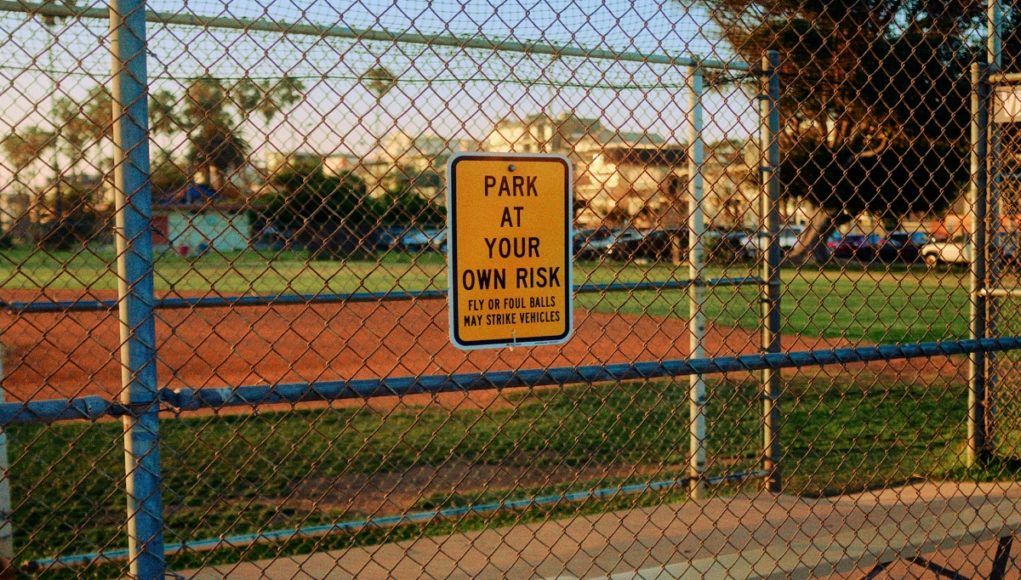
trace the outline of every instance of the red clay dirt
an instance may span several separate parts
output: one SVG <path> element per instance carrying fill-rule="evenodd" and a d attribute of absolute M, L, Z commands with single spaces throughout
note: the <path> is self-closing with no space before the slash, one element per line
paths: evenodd
<path fill-rule="evenodd" d="M 161 310 L 157 312 L 158 378 L 161 386 L 199 388 L 359 378 L 389 377 L 678 359 L 688 357 L 688 320 L 676 317 L 639 316 L 578 311 L 575 316 L 575 335 L 566 345 L 464 352 L 449 345 L 446 304 L 441 299 L 397 302 Z M 0 314 L 0 341 L 5 349 L 4 389 L 8 402 L 96 395 L 116 398 L 120 391 L 119 332 L 116 312 L 75 312 L 50 314 Z M 755 353 L 758 339 L 754 331 L 709 324 L 705 344 L 706 356 Z M 907 380 L 923 375 L 958 375 L 964 362 L 935 359 L 868 365 L 880 372 L 898 372 Z M 848 346 L 849 341 L 783 336 L 784 350 L 803 350 Z M 493 393 L 472 393 L 469 399 L 484 406 L 497 395 Z M 2 298 L 9 300 L 39 298 L 8 289 Z M 443 395 L 452 402 L 464 400 L 463 394 Z M 74 296 L 60 294 L 49 299 L 67 299 Z"/>

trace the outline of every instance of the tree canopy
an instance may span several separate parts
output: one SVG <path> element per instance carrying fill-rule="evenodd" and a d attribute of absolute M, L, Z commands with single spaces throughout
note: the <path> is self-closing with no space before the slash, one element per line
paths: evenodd
<path fill-rule="evenodd" d="M 726 40 L 746 61 L 758 63 L 766 50 L 778 50 L 781 62 L 781 182 L 784 195 L 812 201 L 822 209 L 799 249 L 803 252 L 815 251 L 837 221 L 865 212 L 896 222 L 910 212 L 937 212 L 957 197 L 968 178 L 970 65 L 981 53 L 979 30 L 983 29 L 985 0 L 837 0 L 720 0 L 709 7 Z"/>

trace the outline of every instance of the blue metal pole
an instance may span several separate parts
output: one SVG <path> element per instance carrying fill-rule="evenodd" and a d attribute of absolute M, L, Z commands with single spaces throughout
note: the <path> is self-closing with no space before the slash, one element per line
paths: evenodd
<path fill-rule="evenodd" d="M 114 171 L 116 202 L 116 232 L 121 348 L 122 382 L 121 403 L 135 411 L 123 417 L 130 572 L 136 578 L 160 578 L 165 573 L 159 444 L 159 393 L 156 375 L 156 341 L 154 313 L 153 260 L 150 226 L 151 202 L 148 130 L 145 3 L 141 0 L 110 0 L 110 37 L 112 56 Z"/>
<path fill-rule="evenodd" d="M 703 172 L 704 156 L 703 127 L 703 70 L 698 67 L 689 67 L 688 72 L 690 107 L 689 111 L 688 198 L 688 246 L 689 280 L 697 282 L 704 276 L 704 239 L 705 229 L 703 205 L 704 197 L 704 179 Z M 689 377 L 689 462 L 690 494 L 692 499 L 701 499 L 704 493 L 704 475 L 706 459 L 706 419 L 705 412 L 706 388 L 704 376 L 692 373 Z M 695 359 L 704 358 L 705 318 L 703 307 L 705 300 L 705 288 L 698 282 L 689 286 L 689 357 Z"/>

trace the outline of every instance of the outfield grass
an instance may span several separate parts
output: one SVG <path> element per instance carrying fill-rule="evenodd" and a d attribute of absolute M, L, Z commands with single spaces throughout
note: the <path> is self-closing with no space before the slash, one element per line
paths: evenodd
<path fill-rule="evenodd" d="M 959 270 L 877 265 L 873 268 L 784 269 L 782 302 L 784 333 L 812 336 L 876 342 L 912 342 L 966 337 L 968 302 L 966 273 Z M 439 289 L 447 287 L 444 257 L 434 253 L 413 258 L 406 254 L 390 254 L 376 261 L 310 261 L 301 253 L 267 254 L 252 251 L 222 255 L 212 254 L 191 261 L 169 253 L 157 258 L 155 280 L 157 292 L 193 295 L 197 293 L 244 294 L 313 293 Z M 15 250 L 0 254 L 0 288 L 116 290 L 117 279 L 110 266 L 114 256 L 108 252 L 44 253 Z M 598 311 L 687 317 L 688 301 L 684 291 L 580 294 L 577 305 Z M 580 262 L 575 265 L 575 284 L 678 280 L 687 278 L 686 266 Z M 757 289 L 750 287 L 720 287 L 707 292 L 706 316 L 717 324 L 753 329 L 758 327 Z M 745 276 L 755 274 L 751 265 L 741 264 L 728 268 L 711 267 L 708 276 Z"/>
<path fill-rule="evenodd" d="M 419 498 L 411 510 L 429 509 L 682 476 L 688 445 L 687 382 L 656 382 L 595 385 L 509 394 L 505 403 L 485 411 L 406 406 L 390 412 L 348 408 L 183 419 L 162 422 L 162 453 L 168 542 L 357 519 L 371 514 L 312 506 L 285 499 L 308 478 L 341 478 L 386 471 L 398 477 L 412 467 L 434 467 L 448 462 L 556 469 L 601 466 L 647 466 L 654 471 L 637 476 L 618 476 L 538 487 L 515 488 L 513 481 L 493 482 L 488 489 L 456 494 L 436 493 Z M 957 468 L 957 458 L 964 441 L 966 404 L 963 385 L 906 387 L 881 377 L 863 376 L 853 384 L 834 385 L 805 378 L 792 379 L 785 394 L 783 427 L 785 486 L 789 493 L 827 495 L 902 483 L 920 475 L 940 476 Z M 121 436 L 119 423 L 43 425 L 10 429 L 16 539 L 25 559 L 124 545 Z M 683 500 L 683 489 L 603 500 L 592 500 L 429 524 L 343 533 L 327 538 L 171 558 L 175 568 L 395 540 L 431 534 Z M 760 406 L 754 380 L 711 380 L 709 402 L 709 471 L 714 474 L 754 469 L 761 437 L 759 427 Z M 117 574 L 115 566 L 95 569 L 98 575 Z"/>

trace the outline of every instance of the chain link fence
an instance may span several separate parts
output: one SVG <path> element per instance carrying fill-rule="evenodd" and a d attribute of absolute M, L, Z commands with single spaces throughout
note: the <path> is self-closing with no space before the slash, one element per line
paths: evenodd
<path fill-rule="evenodd" d="M 0 35 L 7 49 L 0 67 L 0 338 L 3 396 L 0 406 L 0 558 L 6 571 L 59 576 L 312 577 L 379 576 L 886 576 L 1018 574 L 1010 540 L 1020 525 L 1017 297 L 1021 79 L 1012 68 L 1021 13 L 993 2 L 521 2 L 349 2 L 329 3 L 112 0 L 108 3 L 0 1 Z M 572 166 L 573 337 L 562 345 L 459 351 L 447 337 L 447 162 L 460 152 L 559 154 Z"/>

